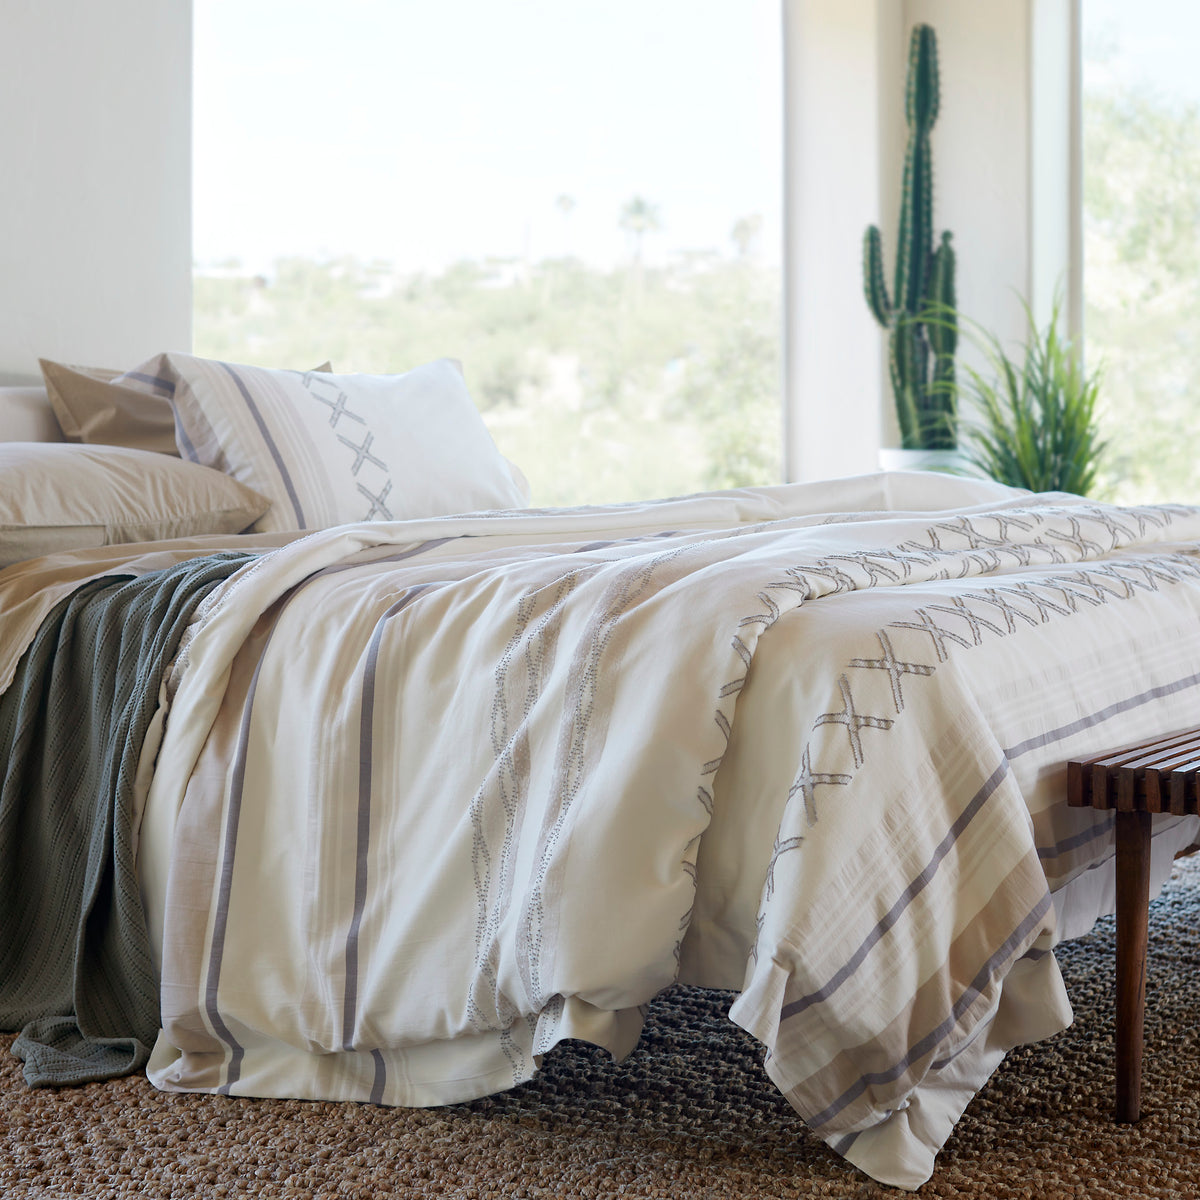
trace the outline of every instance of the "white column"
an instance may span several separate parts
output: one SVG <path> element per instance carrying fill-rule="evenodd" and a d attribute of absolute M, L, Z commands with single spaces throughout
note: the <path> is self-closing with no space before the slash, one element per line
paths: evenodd
<path fill-rule="evenodd" d="M 867 224 L 878 219 L 879 166 L 878 39 L 882 23 L 878 0 L 784 0 L 785 86 L 785 265 L 787 314 L 785 368 L 786 407 L 785 466 L 788 479 L 803 480 L 874 470 L 880 436 L 881 334 L 867 308 L 862 291 L 861 242 Z"/>
<path fill-rule="evenodd" d="M 0 383 L 39 380 L 38 356 L 98 366 L 125 367 L 163 349 L 189 349 L 191 333 L 191 0 L 7 0 L 3 20 L 3 69 L 0 73 L 0 161 L 5 165 L 0 207 Z"/>
<path fill-rule="evenodd" d="M 1031 216 L 1030 303 L 1039 328 L 1048 322 L 1056 294 L 1061 302 L 1065 329 L 1076 339 L 1082 334 L 1083 312 L 1081 69 L 1081 23 L 1080 0 L 1032 0 L 1030 28 L 1031 96 L 1029 117 L 1031 162 L 1029 208 Z"/>

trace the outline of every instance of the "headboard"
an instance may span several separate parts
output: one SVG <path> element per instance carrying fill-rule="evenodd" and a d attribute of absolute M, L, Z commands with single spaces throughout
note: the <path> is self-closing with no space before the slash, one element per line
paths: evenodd
<path fill-rule="evenodd" d="M 63 435 L 54 414 L 44 387 L 31 386 L 0 386 L 0 442 L 24 441 L 51 442 L 64 441 Z"/>

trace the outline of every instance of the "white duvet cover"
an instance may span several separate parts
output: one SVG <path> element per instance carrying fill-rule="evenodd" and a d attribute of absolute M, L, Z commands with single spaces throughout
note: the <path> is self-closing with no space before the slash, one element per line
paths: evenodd
<path fill-rule="evenodd" d="M 516 1085 L 560 1038 L 587 1038 L 622 1056 L 637 1042 L 643 1005 L 674 979 L 741 990 L 730 1015 L 765 1044 L 769 1074 L 818 1134 L 880 1181 L 918 1187 L 965 1105 L 1010 1047 L 1063 1029 L 1071 1012 L 1050 947 L 1111 907 L 1111 816 L 1064 808 L 1066 759 L 1200 721 L 1200 511 L 1180 508 L 1112 509 L 935 476 L 882 476 L 608 509 L 343 527 L 297 541 L 261 559 L 214 593 L 185 645 L 141 836 L 140 870 L 163 972 L 163 1029 L 149 1071 L 159 1087 L 423 1105 L 452 1102 Z M 1195 832 L 1195 820 L 1155 819 L 1157 875 Z"/>

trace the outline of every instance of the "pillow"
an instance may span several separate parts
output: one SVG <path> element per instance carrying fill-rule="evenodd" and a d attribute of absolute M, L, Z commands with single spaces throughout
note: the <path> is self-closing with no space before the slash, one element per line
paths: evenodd
<path fill-rule="evenodd" d="M 169 401 L 169 394 L 162 381 L 144 380 L 145 390 L 111 383 L 122 373 L 114 370 L 73 366 L 40 359 L 43 378 L 50 401 L 67 441 L 119 446 L 177 456 L 173 413 Z"/>
<path fill-rule="evenodd" d="M 0 385 L 0 442 L 16 441 L 27 442 L 62 442 L 63 435 L 48 400 L 45 387 Z"/>
<path fill-rule="evenodd" d="M 0 568 L 22 560 L 58 551 L 207 534 L 238 533 L 252 524 L 267 508 L 270 501 L 220 472 L 159 454 L 119 447 L 97 447 L 62 443 L 12 443 L 0 443 Z"/>
<path fill-rule="evenodd" d="M 472 402 L 458 364 L 445 358 L 398 375 L 329 374 L 266 369 L 167 353 L 140 366 L 137 375 L 171 382 L 178 445 L 183 458 L 223 471 L 270 499 L 272 506 L 255 527 L 256 531 L 310 530 L 358 521 L 418 518 L 489 509 L 523 507 L 528 498 L 495 445 Z"/>
<path fill-rule="evenodd" d="M 40 358 L 44 383 L 57 420 L 67 441 L 120 446 L 178 456 L 173 411 L 169 403 L 173 386 L 170 381 L 134 370 L 126 373 L 100 368 L 70 366 Z M 328 372 L 332 368 L 327 361 L 315 370 Z"/>

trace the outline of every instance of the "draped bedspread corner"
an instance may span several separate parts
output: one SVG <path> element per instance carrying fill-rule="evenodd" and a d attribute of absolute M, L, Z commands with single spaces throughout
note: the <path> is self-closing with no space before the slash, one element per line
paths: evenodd
<path fill-rule="evenodd" d="M 159 1023 L 158 981 L 138 889 L 134 847 L 134 786 L 144 742 L 159 703 L 159 683 L 197 603 L 249 559 L 241 554 L 201 559 L 138 577 L 110 576 L 87 583 L 54 607 L 20 661 L 12 686 L 0 698 L 0 756 L 6 764 L 0 796 L 0 1027 L 22 1029 L 14 1047 L 30 1085 L 78 1083 L 131 1072 L 145 1064 Z"/>

